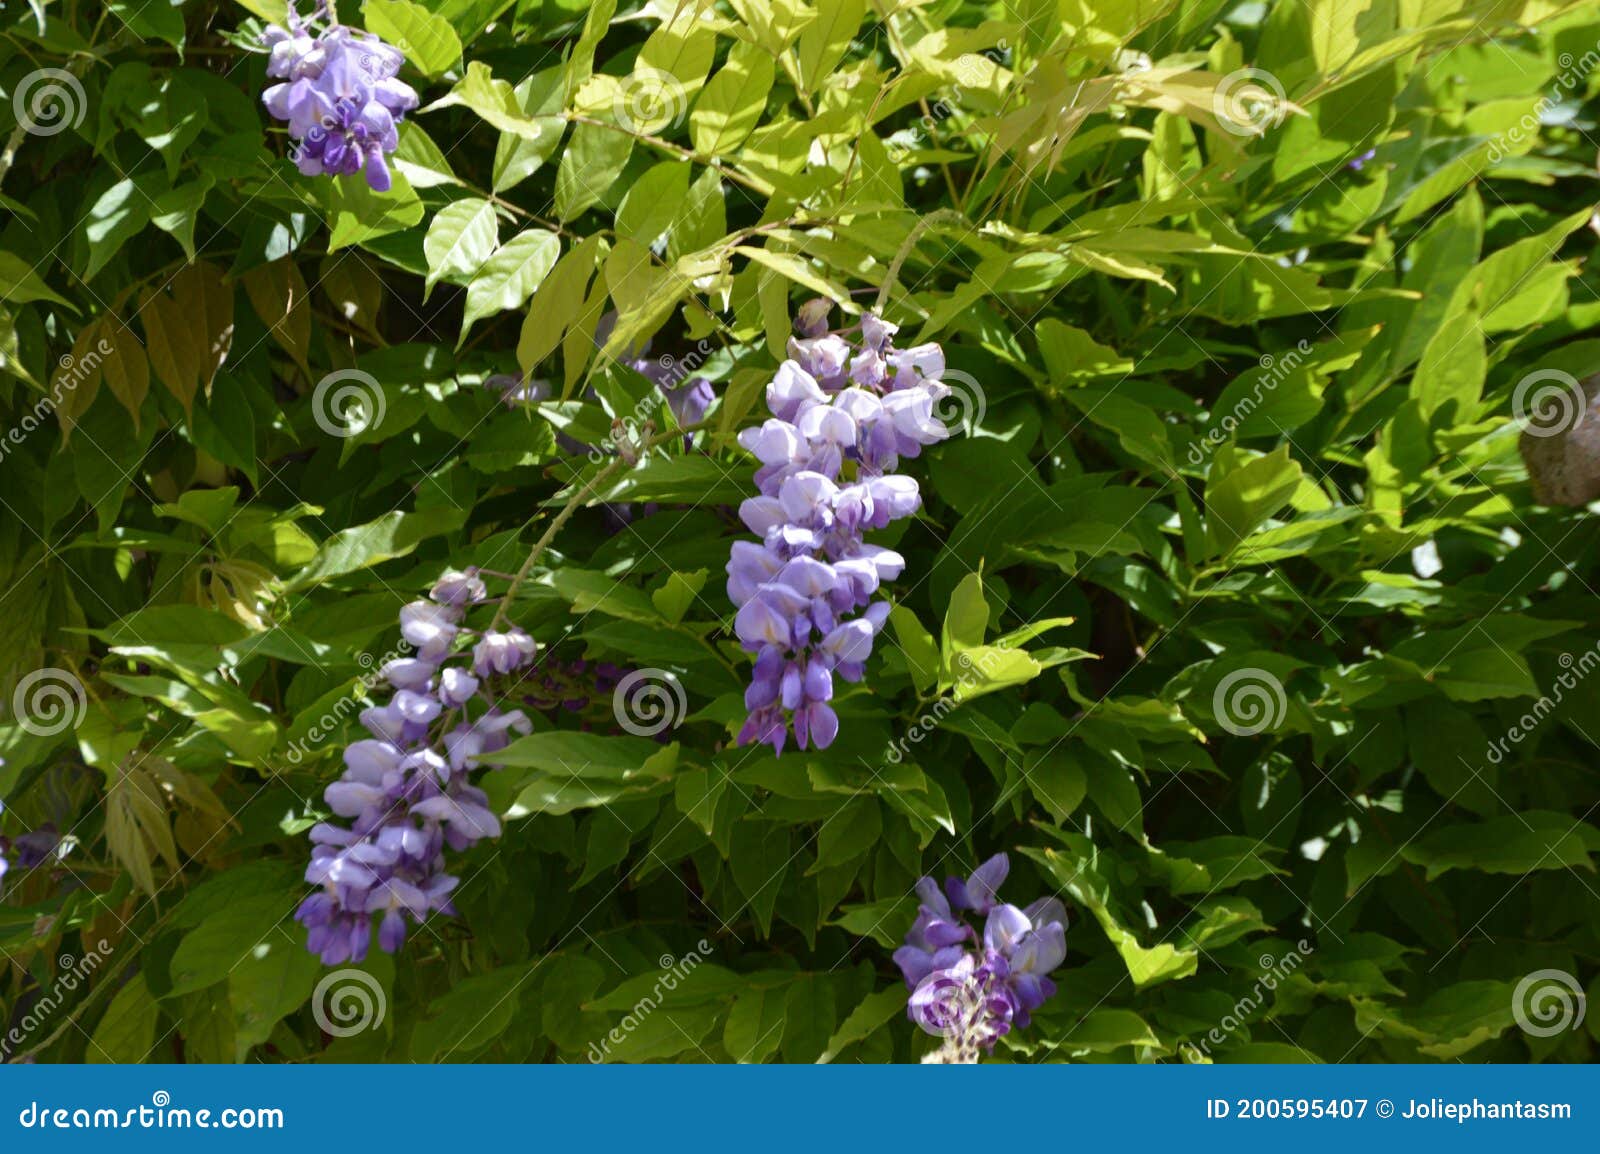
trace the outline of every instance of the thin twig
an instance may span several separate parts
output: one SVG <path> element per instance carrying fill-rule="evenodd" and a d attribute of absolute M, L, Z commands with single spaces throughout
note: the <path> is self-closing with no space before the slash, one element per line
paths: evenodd
<path fill-rule="evenodd" d="M 610 477 L 629 461 L 620 455 L 594 474 L 567 502 L 532 548 L 524 562 L 513 578 L 489 627 L 491 631 L 499 629 L 503 624 L 521 586 L 526 580 L 539 558 L 566 523 Z M 636 452 L 638 459 L 660 445 L 705 427 L 706 421 L 650 435 L 638 447 Z"/>
<path fill-rule="evenodd" d="M 908 233 L 887 272 L 874 306 L 874 311 L 881 316 L 886 305 L 891 289 L 895 284 L 902 266 L 922 234 L 935 224 L 947 219 L 966 224 L 964 215 L 952 208 L 941 208 L 920 218 Z"/>

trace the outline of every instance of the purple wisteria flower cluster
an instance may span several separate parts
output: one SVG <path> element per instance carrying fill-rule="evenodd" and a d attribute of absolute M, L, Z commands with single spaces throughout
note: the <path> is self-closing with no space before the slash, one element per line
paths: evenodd
<path fill-rule="evenodd" d="M 864 543 L 863 533 L 912 514 L 921 506 L 917 481 L 894 471 L 900 460 L 950 436 L 935 407 L 951 390 L 939 380 L 946 368 L 941 347 L 932 343 L 901 350 L 891 344 L 897 327 L 869 313 L 861 319 L 858 343 L 828 329 L 828 302 L 815 300 L 802 308 L 788 356 L 765 391 L 772 418 L 740 434 L 739 442 L 762 462 L 754 477 L 761 493 L 741 503 L 740 518 L 762 542 L 735 541 L 728 565 L 727 594 L 738 608 L 734 630 L 745 649 L 755 654 L 753 678 L 744 698 L 749 715 L 738 736 L 739 743 L 767 742 L 780 754 L 791 726 L 799 749 L 829 747 L 838 733 L 838 718 L 831 705 L 834 675 L 859 682 L 875 638 L 890 610 L 889 602 L 871 600 L 881 584 L 900 575 L 906 562 L 897 551 Z"/>
<path fill-rule="evenodd" d="M 932 877 L 921 878 L 916 889 L 921 905 L 903 946 L 893 954 L 910 990 L 908 1016 L 926 1032 L 945 1038 L 945 1044 L 924 1061 L 973 1063 L 1011 1029 L 1027 1027 L 1031 1013 L 1056 992 L 1049 975 L 1065 958 L 1066 909 L 1058 899 L 1046 896 L 1023 909 L 1000 902 L 997 891 L 1009 872 L 1009 860 L 1003 852 L 983 863 L 965 882 L 950 876 L 942 892 Z M 965 920 L 968 914 L 985 919 L 981 935 Z"/>
<path fill-rule="evenodd" d="M 409 603 L 400 612 L 401 633 L 415 655 L 386 662 L 381 672 L 394 691 L 385 705 L 364 709 L 359 719 L 372 736 L 345 749 L 346 773 L 324 791 L 328 808 L 351 825 L 319 824 L 310 832 L 314 847 L 305 880 L 321 888 L 302 903 L 295 918 L 309 929 L 308 948 L 330 966 L 365 958 L 376 917 L 380 948 L 393 954 L 405 942 L 408 920 L 419 925 L 431 912 L 454 914 L 449 896 L 460 880 L 446 872 L 445 849 L 464 851 L 482 838 L 499 836 L 500 826 L 485 794 L 468 781 L 479 757 L 506 747 L 513 732 L 527 734 L 533 727 L 521 710 L 500 710 L 494 680 L 520 671 L 535 659 L 535 641 L 521 629 L 469 631 L 463 624 L 467 608 L 487 600 L 486 587 L 475 570 L 447 572 L 432 588 L 429 599 Z"/>
<path fill-rule="evenodd" d="M 263 101 L 273 117 L 286 123 L 295 144 L 291 152 L 301 172 L 307 175 L 363 173 L 370 188 L 384 192 L 392 186 L 386 158 L 398 148 L 398 121 L 419 102 L 415 90 L 397 78 L 404 56 L 373 34 L 355 31 L 336 23 L 313 35 L 312 25 L 322 14 L 321 6 L 304 20 L 291 7 L 285 27 L 269 24 L 262 37 L 270 52 L 267 75 L 282 81 L 263 92 Z"/>

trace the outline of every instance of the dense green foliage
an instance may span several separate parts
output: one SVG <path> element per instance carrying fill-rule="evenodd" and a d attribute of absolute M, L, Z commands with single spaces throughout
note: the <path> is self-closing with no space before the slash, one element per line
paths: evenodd
<path fill-rule="evenodd" d="M 393 189 L 298 173 L 259 98 L 267 82 L 258 36 L 282 0 L 34 0 L 0 14 L 5 159 L 0 240 L 0 831 L 12 840 L 49 822 L 69 836 L 63 857 L 8 873 L 0 909 L 0 1024 L 17 1030 L 3 1054 L 50 1060 L 912 1060 L 926 1050 L 889 957 L 914 915 L 913 883 L 1009 851 L 1017 896 L 1058 892 L 1072 916 L 1059 993 L 996 1060 L 1585 1060 L 1596 1028 L 1519 1030 L 1519 982 L 1543 970 L 1590 983 L 1600 958 L 1597 522 L 1585 509 L 1540 505 L 1517 448 L 1529 374 L 1560 387 L 1599 368 L 1600 283 L 1590 263 L 1600 16 L 1558 0 L 1015 0 L 722 0 L 618 9 L 615 0 L 343 0 L 342 18 L 400 44 L 424 107 L 404 122 Z M 506 827 L 462 860 L 458 910 L 363 964 L 386 1010 L 371 1028 L 336 1038 L 299 925 L 307 840 L 404 605 L 451 565 L 510 573 L 612 453 L 571 448 L 673 427 L 659 393 L 617 357 L 643 342 L 717 390 L 707 430 L 614 468 L 540 554 L 510 613 L 556 659 L 672 671 L 688 706 L 658 741 L 617 731 L 610 700 L 534 714 L 535 731 L 482 778 Z M 866 681 L 840 692 L 841 737 L 826 753 L 733 746 L 749 659 L 732 639 L 722 571 L 754 466 L 732 435 L 755 421 L 799 304 L 820 294 L 946 346 L 966 433 L 909 462 L 925 507 L 882 537 L 909 561 Z M 523 371 L 552 384 L 539 402 L 508 407 L 484 378 Z M 52 684 L 64 724 L 29 719 Z M 42 81 L 67 110 L 40 124 Z"/>

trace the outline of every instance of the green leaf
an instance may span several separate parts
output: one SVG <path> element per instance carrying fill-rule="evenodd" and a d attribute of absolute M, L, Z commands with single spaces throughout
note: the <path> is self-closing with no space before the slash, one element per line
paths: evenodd
<path fill-rule="evenodd" d="M 492 188 L 498 193 L 514 187 L 540 168 L 554 152 L 565 131 L 565 120 L 557 114 L 561 109 L 563 69 L 552 68 L 528 77 L 517 86 L 514 93 L 518 107 L 531 118 L 537 129 L 532 136 L 525 132 L 504 132 L 497 143 L 492 174 Z"/>
<path fill-rule="evenodd" d="M 690 129 L 695 151 L 703 156 L 722 156 L 730 154 L 747 139 L 761 119 L 775 76 L 775 64 L 767 52 L 752 44 L 738 43 L 731 49 L 723 66 L 699 94 L 690 116 Z"/>
<path fill-rule="evenodd" d="M 204 174 L 199 179 L 158 194 L 154 199 L 151 211 L 151 223 L 174 237 L 180 244 L 191 262 L 195 257 L 194 232 L 197 216 L 213 183 L 212 176 Z"/>
<path fill-rule="evenodd" d="M 831 1063 L 843 1049 L 868 1037 L 884 1025 L 904 1013 L 906 994 L 904 988 L 891 988 L 870 994 L 849 1014 L 839 1028 L 830 1038 L 824 1051 L 817 1059 L 818 1064 Z"/>
<path fill-rule="evenodd" d="M 664 618 L 675 624 L 679 623 L 694 604 L 707 581 L 707 571 L 698 570 L 690 574 L 671 573 L 665 585 L 651 592 L 651 601 Z"/>
<path fill-rule="evenodd" d="M 597 237 L 590 237 L 568 251 L 555 265 L 535 294 L 522 326 L 517 347 L 517 360 L 525 373 L 533 373 L 561 343 L 562 339 L 583 311 L 587 286 L 594 272 L 602 241 Z"/>
<path fill-rule="evenodd" d="M 825 867 L 855 861 L 874 847 L 882 836 L 882 814 L 877 801 L 869 797 L 848 803 L 822 824 L 817 835 L 817 857 L 815 865 L 810 872 L 814 873 Z"/>
<path fill-rule="evenodd" d="M 446 19 L 408 0 L 365 0 L 363 7 L 366 29 L 398 49 L 427 76 L 434 78 L 441 76 L 461 58 L 462 46 L 459 37 Z"/>
<path fill-rule="evenodd" d="M 1419 402 L 1423 417 L 1429 418 L 1448 405 L 1452 425 L 1467 424 L 1476 418 L 1487 365 L 1482 327 L 1476 313 L 1467 313 L 1443 325 L 1425 349 L 1411 385 L 1411 395 Z"/>
<path fill-rule="evenodd" d="M 735 823 L 732 831 L 729 858 L 733 878 L 750 909 L 764 937 L 770 935 L 773 914 L 790 865 L 790 839 L 787 828 L 749 819 Z M 773 1038 L 772 1047 L 777 1047 L 778 1039 Z"/>
<path fill-rule="evenodd" d="M 1488 980 L 1463 981 L 1440 989 L 1415 1008 L 1404 1009 L 1362 999 L 1356 1001 L 1356 1028 L 1369 1031 L 1376 1029 L 1415 1042 L 1422 1053 L 1443 1060 L 1455 1059 L 1502 1035 L 1516 1023 L 1517 1002 L 1511 982 Z"/>
<path fill-rule="evenodd" d="M 1127 1010 L 1103 1007 L 1095 1009 L 1072 1025 L 1061 1037 L 1059 1047 L 1069 1053 L 1112 1053 L 1127 1048 L 1160 1048 L 1161 1041 L 1146 1022 L 1137 1013 Z"/>
<path fill-rule="evenodd" d="M 427 1018 L 417 1023 L 411 1033 L 410 1054 L 412 1061 L 428 1063 L 468 1059 L 503 1033 L 511 1023 L 519 989 L 528 978 L 534 962 L 502 967 L 458 981 L 442 996 L 430 1003 Z"/>
<path fill-rule="evenodd" d="M 568 731 L 538 732 L 518 738 L 503 750 L 482 756 L 484 761 L 501 766 L 533 769 L 568 778 L 601 778 L 623 781 L 660 776 L 661 771 L 654 761 L 666 748 L 646 739 L 630 736 L 610 736 Z"/>
<path fill-rule="evenodd" d="M 153 184 L 149 178 L 136 179 L 128 177 L 113 184 L 90 207 L 84 223 L 84 233 L 88 246 L 89 259 L 83 275 L 83 280 L 92 280 L 128 239 L 143 229 L 150 219 L 151 196 L 157 190 L 153 187 L 140 187 Z"/>
<path fill-rule="evenodd" d="M 800 36 L 796 52 L 802 88 L 809 93 L 817 91 L 838 65 L 854 40 L 866 10 L 865 0 L 818 0 L 816 18 L 805 26 Z"/>
<path fill-rule="evenodd" d="M 106 0 L 106 7 L 139 39 L 159 39 L 181 50 L 184 42 L 185 28 L 181 5 L 184 0 Z"/>
<path fill-rule="evenodd" d="M 473 277 L 493 253 L 498 242 L 498 220 L 493 206 L 485 199 L 468 198 L 448 204 L 435 215 L 423 243 L 429 270 L 424 286 L 428 290 L 441 279 L 467 280 Z"/>
<path fill-rule="evenodd" d="M 302 590 L 410 554 L 423 540 L 459 529 L 465 515 L 459 508 L 434 508 L 413 513 L 394 511 L 372 522 L 341 531 L 321 546 L 316 557 L 286 584 L 288 590 Z"/>
<path fill-rule="evenodd" d="M 1600 830 L 1564 814 L 1546 811 L 1532 811 L 1470 824 L 1456 824 L 1433 829 L 1400 849 L 1403 860 L 1424 867 L 1429 881 L 1455 868 L 1488 873 L 1524 875 L 1533 871 L 1579 868 L 1594 872 L 1591 853 L 1600 846 Z"/>
<path fill-rule="evenodd" d="M 556 211 L 561 220 L 569 222 L 611 194 L 614 184 L 631 154 L 634 142 L 633 137 L 624 132 L 587 123 L 578 123 L 564 151 L 557 175 L 555 198 Z"/>
<path fill-rule="evenodd" d="M 113 1063 L 120 1064 L 139 1064 L 147 1060 L 156 1040 L 156 1030 L 160 1015 L 160 1008 L 152 996 L 142 974 L 137 974 L 117 992 L 93 1032 L 91 1043 L 85 1051 L 85 1061 L 91 1064 Z"/>
<path fill-rule="evenodd" d="M 504 310 L 518 308 L 534 293 L 555 264 L 560 253 L 560 243 L 556 234 L 533 228 L 520 234 L 509 241 L 483 263 L 469 283 L 462 331 L 456 347 L 463 343 L 474 321 Z"/>
<path fill-rule="evenodd" d="M 777 986 L 755 985 L 739 995 L 728 1015 L 723 1038 L 723 1046 L 736 1063 L 761 1063 L 776 1053 L 783 1038 L 789 989 L 787 984 Z"/>
<path fill-rule="evenodd" d="M 0 249 L 0 295 L 9 302 L 19 304 L 40 300 L 44 300 L 63 305 L 76 311 L 76 307 L 49 288 L 35 269 L 14 252 Z"/>
<path fill-rule="evenodd" d="M 1104 376 L 1122 377 L 1133 368 L 1133 360 L 1097 342 L 1083 330 L 1066 324 L 1052 317 L 1042 319 L 1036 330 L 1036 337 L 1047 368 L 1053 381 L 1068 381 Z"/>
<path fill-rule="evenodd" d="M 1079 756 L 1067 742 L 1060 742 L 1044 750 L 1030 752 L 1024 768 L 1024 775 L 1035 797 L 1057 823 L 1065 822 L 1083 801 L 1088 791 L 1088 776 Z"/>
<path fill-rule="evenodd" d="M 426 132 L 415 121 L 407 119 L 399 125 L 399 146 L 391 158 L 391 163 L 408 181 L 414 189 L 423 189 L 459 183 L 445 154 Z"/>
<path fill-rule="evenodd" d="M 369 242 L 411 228 L 425 216 L 423 204 L 402 172 L 391 172 L 391 189 L 382 193 L 373 191 L 361 177 L 339 177 L 320 182 L 331 227 L 329 251 Z"/>
<path fill-rule="evenodd" d="M 1286 504 L 1299 486 L 1303 474 L 1300 465 L 1291 459 L 1289 446 L 1285 444 L 1268 454 L 1223 471 L 1223 459 L 1220 454 L 1206 488 L 1207 523 L 1213 555 L 1225 555 Z"/>
<path fill-rule="evenodd" d="M 281 894 L 267 894 L 250 897 L 215 913 L 185 935 L 172 955 L 169 967 L 171 978 L 170 997 L 207 989 L 226 978 L 255 951 L 265 945 L 267 952 L 290 942 L 287 932 L 280 936 L 279 927 L 293 912 L 294 899 Z"/>
<path fill-rule="evenodd" d="M 951 596 L 944 617 L 941 648 L 944 654 L 945 665 L 948 671 L 955 654 L 961 650 L 981 646 L 987 631 L 990 611 L 984 597 L 982 577 L 977 573 L 968 573 L 960 582 Z"/>
<path fill-rule="evenodd" d="M 691 173 L 689 164 L 677 161 L 667 161 L 650 168 L 632 185 L 619 207 L 616 222 L 617 232 L 646 248 L 651 248 L 669 233 L 678 214 L 683 210 Z"/>
<path fill-rule="evenodd" d="M 228 978 L 229 999 L 234 1012 L 235 1042 L 243 1050 L 266 1043 L 278 1023 L 305 1004 L 311 997 L 323 970 L 320 959 L 306 950 L 298 926 L 291 922 L 257 943 L 230 972 Z"/>
<path fill-rule="evenodd" d="M 920 692 L 926 692 L 937 683 L 940 671 L 940 653 L 930 633 L 924 629 L 915 614 L 904 605 L 896 605 L 891 611 L 889 620 L 894 629 L 897 646 L 905 660 L 914 683 Z"/>
<path fill-rule="evenodd" d="M 815 1062 L 826 1049 L 836 1023 L 836 997 L 832 975 L 821 973 L 800 975 L 790 988 L 785 1010 L 787 1021 L 781 1045 L 783 1059 L 787 1062 Z"/>

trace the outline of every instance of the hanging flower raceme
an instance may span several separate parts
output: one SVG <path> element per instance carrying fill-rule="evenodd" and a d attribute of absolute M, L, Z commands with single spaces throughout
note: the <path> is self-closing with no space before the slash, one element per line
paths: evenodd
<path fill-rule="evenodd" d="M 531 725 L 521 710 L 503 711 L 496 704 L 495 679 L 517 673 L 534 659 L 535 643 L 522 629 L 484 630 L 469 651 L 462 651 L 474 635 L 463 625 L 467 608 L 486 599 L 485 583 L 471 569 L 442 576 L 427 600 L 410 603 L 400 612 L 401 632 L 415 656 L 386 662 L 381 671 L 393 691 L 386 704 L 364 710 L 359 719 L 372 736 L 345 749 L 346 773 L 324 792 L 328 807 L 351 824 L 320 823 L 310 833 L 314 848 L 305 880 L 321 888 L 301 904 L 295 917 L 309 929 L 308 948 L 330 966 L 363 959 L 369 949 L 372 921 L 377 918 L 379 947 L 392 954 L 404 943 L 408 920 L 419 925 L 431 912 L 454 914 L 449 896 L 460 880 L 446 871 L 445 850 L 463 851 L 484 837 L 497 837 L 501 829 L 484 793 L 468 781 L 479 757 L 506 747 L 514 733 L 530 733 Z"/>
<path fill-rule="evenodd" d="M 400 52 L 374 35 L 334 24 L 313 35 L 312 23 L 323 13 L 320 7 L 304 20 L 291 7 L 286 26 L 269 25 L 262 39 L 271 52 L 267 74 L 282 81 L 263 92 L 263 100 L 270 114 L 286 124 L 295 144 L 291 152 L 301 172 L 310 175 L 363 173 L 371 189 L 384 192 L 392 185 L 386 158 L 398 148 L 398 121 L 419 102 L 416 92 L 398 78 L 403 58 Z"/>
<path fill-rule="evenodd" d="M 945 1044 L 926 1058 L 925 1062 L 974 1063 L 1011 1029 L 1027 1027 L 1032 1012 L 1056 992 L 1048 974 L 1064 961 L 1066 913 L 1060 900 L 1044 897 L 1023 909 L 1001 902 L 996 892 L 1010 870 L 1007 856 L 1002 852 L 982 864 L 969 879 L 948 878 L 943 892 L 931 877 L 921 878 L 916 887 L 921 906 L 903 946 L 893 954 L 910 990 L 908 1014 L 925 1032 L 945 1038 Z M 981 934 L 967 921 L 968 916 L 984 918 Z"/>
<path fill-rule="evenodd" d="M 921 502 L 916 480 L 893 472 L 901 457 L 913 457 L 950 434 L 934 408 L 950 391 L 939 379 L 945 369 L 942 350 L 934 343 L 899 351 L 891 344 L 896 327 L 869 313 L 862 320 L 857 344 L 827 330 L 828 302 L 811 302 L 801 308 L 797 337 L 765 393 L 771 419 L 740 434 L 740 443 L 762 462 L 754 477 L 761 493 L 740 505 L 740 518 L 762 541 L 736 541 L 727 568 L 729 597 L 738 608 L 734 626 L 741 644 L 756 656 L 752 683 L 746 693 L 748 715 L 738 742 L 766 741 L 780 754 L 791 727 L 800 749 L 829 747 L 838 732 L 838 719 L 830 704 L 835 674 L 850 682 L 860 681 L 875 638 L 891 610 L 888 601 L 872 601 L 881 584 L 900 575 L 905 562 L 898 552 L 863 542 L 864 533 L 916 512 Z"/>

